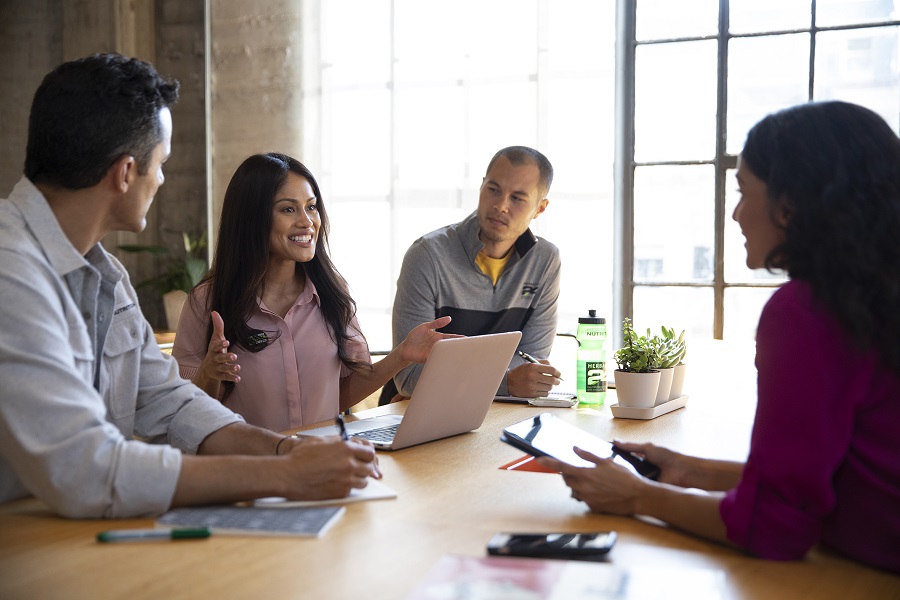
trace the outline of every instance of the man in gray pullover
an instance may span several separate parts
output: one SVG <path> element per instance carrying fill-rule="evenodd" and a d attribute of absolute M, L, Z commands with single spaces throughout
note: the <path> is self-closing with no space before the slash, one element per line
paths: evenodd
<path fill-rule="evenodd" d="M 556 331 L 560 273 L 559 251 L 552 243 L 532 235 L 528 224 L 546 210 L 553 173 L 551 164 L 543 154 L 528 147 L 514 146 L 499 150 L 489 164 L 481 187 L 478 209 L 461 222 L 428 233 L 412 244 L 404 257 L 393 308 L 393 339 L 396 346 L 416 325 L 447 314 L 453 319 L 444 332 L 468 335 L 479 335 L 511 331 L 523 332 L 519 350 L 540 359 L 548 356 Z M 542 396 L 560 382 L 560 372 L 551 365 L 528 362 L 516 354 L 496 394 L 526 397 Z M 410 365 L 393 377 L 397 392 L 405 398 L 411 395 L 424 365 Z M 388 384 L 379 401 L 383 405 L 394 396 Z"/>

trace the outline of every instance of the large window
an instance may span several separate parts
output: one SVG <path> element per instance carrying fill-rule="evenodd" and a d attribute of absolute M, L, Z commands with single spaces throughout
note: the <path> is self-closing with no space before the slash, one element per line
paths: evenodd
<path fill-rule="evenodd" d="M 528 145 L 543 151 L 554 165 L 555 177 L 548 210 L 533 223 L 533 232 L 559 246 L 563 261 L 560 330 L 575 330 L 578 316 L 591 308 L 608 315 L 612 304 L 612 172 L 614 145 L 614 3 L 591 0 L 462 0 L 446 4 L 413 0 L 325 0 L 304 3 L 304 159 L 320 180 L 332 223 L 331 244 L 334 261 L 351 286 L 363 328 L 373 349 L 389 349 L 391 307 L 402 258 L 409 245 L 422 234 L 464 218 L 477 207 L 479 185 L 491 156 L 508 145 Z"/>
<path fill-rule="evenodd" d="M 501 147 L 516 144 L 532 145 L 548 155 L 556 170 L 550 207 L 533 225 L 534 232 L 560 246 L 563 262 L 560 331 L 573 331 L 578 316 L 593 307 L 613 322 L 632 315 L 639 329 L 664 324 L 686 329 L 692 339 L 753 338 L 759 311 L 782 276 L 745 268 L 742 235 L 731 217 L 736 201 L 734 169 L 747 129 L 767 113 L 811 99 L 843 98 L 874 108 L 897 130 L 900 113 L 897 11 L 889 0 L 462 0 L 450 4 L 409 0 L 313 0 L 304 3 L 304 160 L 319 178 L 332 220 L 332 254 L 359 305 L 360 320 L 374 350 L 390 348 L 390 312 L 402 257 L 411 242 L 424 233 L 461 219 L 476 208 L 479 185 L 490 157 Z"/>
<path fill-rule="evenodd" d="M 619 158 L 626 166 L 619 201 L 623 203 L 620 248 L 625 264 L 618 282 L 620 315 L 633 315 L 636 323 L 684 325 L 693 339 L 752 338 L 761 307 L 784 278 L 781 274 L 746 269 L 742 234 L 731 218 L 738 199 L 734 177 L 737 158 L 750 126 L 771 112 L 810 100 L 843 99 L 868 106 L 882 115 L 895 130 L 900 129 L 900 63 L 898 59 L 898 13 L 890 0 L 621 0 L 620 60 L 630 72 L 633 93 L 619 95 L 625 106 L 622 134 L 627 141 Z"/>

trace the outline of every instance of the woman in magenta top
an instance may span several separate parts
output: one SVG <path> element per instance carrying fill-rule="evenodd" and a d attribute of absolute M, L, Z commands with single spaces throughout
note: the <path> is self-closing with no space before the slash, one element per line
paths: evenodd
<path fill-rule="evenodd" d="M 547 458 L 542 461 L 560 471 L 575 497 L 599 512 L 651 515 L 690 533 L 738 546 L 766 559 L 799 559 L 818 542 L 862 563 L 900 574 L 900 343 L 900 149 L 898 137 L 879 116 L 865 108 L 839 101 L 801 105 L 766 117 L 750 131 L 736 173 L 742 196 L 734 215 L 746 239 L 747 265 L 751 268 L 784 269 L 791 278 L 765 305 L 757 330 L 758 403 L 747 462 L 735 463 L 689 457 L 649 444 L 620 444 L 626 449 L 643 455 L 663 469 L 659 483 L 633 476 L 611 461 L 580 452 L 597 466 L 578 469 Z M 707 490 L 704 495 L 684 488 Z"/>
<path fill-rule="evenodd" d="M 309 170 L 298 161 L 281 153 L 252 155 L 239 166 L 226 190 L 212 270 L 191 293 L 181 315 L 173 349 L 181 374 L 250 422 L 279 432 L 336 417 L 338 413 L 363 400 L 411 362 L 424 362 L 436 340 L 451 336 L 433 331 L 450 323 L 447 317 L 415 327 L 401 344 L 381 360 L 372 364 L 365 339 L 355 317 L 355 304 L 345 282 L 332 263 L 327 250 L 328 218 L 317 182 Z"/>

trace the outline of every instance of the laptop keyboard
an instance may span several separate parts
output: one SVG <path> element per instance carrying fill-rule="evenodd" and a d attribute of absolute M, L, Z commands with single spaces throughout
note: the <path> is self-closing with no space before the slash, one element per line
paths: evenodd
<path fill-rule="evenodd" d="M 358 437 L 372 441 L 383 442 L 390 442 L 394 437 L 399 426 L 399 422 L 398 424 L 391 425 L 370 430 L 352 434 L 353 437 Z"/>

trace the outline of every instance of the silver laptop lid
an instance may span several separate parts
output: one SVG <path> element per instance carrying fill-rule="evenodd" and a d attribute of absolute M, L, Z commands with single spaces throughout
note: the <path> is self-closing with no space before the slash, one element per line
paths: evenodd
<path fill-rule="evenodd" d="M 470 431 L 481 426 L 521 338 L 521 332 L 511 332 L 441 340 L 435 344 L 424 367 L 391 447 L 398 449 Z"/>

